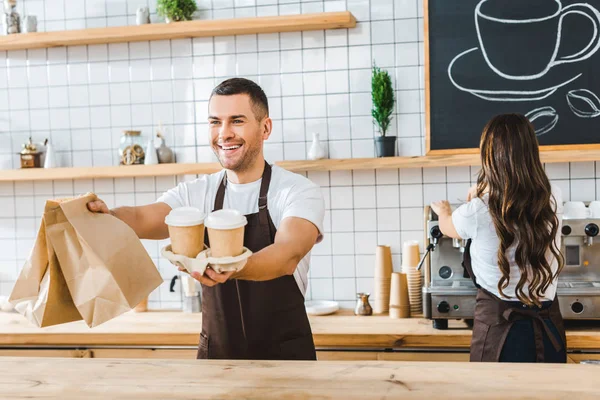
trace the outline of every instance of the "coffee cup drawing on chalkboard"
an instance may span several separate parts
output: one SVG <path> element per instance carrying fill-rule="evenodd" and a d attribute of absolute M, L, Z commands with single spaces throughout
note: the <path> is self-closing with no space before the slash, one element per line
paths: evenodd
<path fill-rule="evenodd" d="M 535 0 L 511 2 L 509 8 L 504 0 L 482 0 L 477 5 L 474 12 L 476 32 L 479 46 L 467 50 L 457 55 L 448 65 L 448 75 L 454 86 L 488 101 L 532 101 L 544 99 L 554 93 L 557 89 L 571 83 L 583 74 L 560 68 L 564 65 L 583 61 L 595 54 L 600 46 L 600 12 L 589 4 L 579 3 L 563 7 L 559 0 Z M 575 15 L 591 22 L 594 28 L 588 43 L 583 49 L 575 49 L 572 54 L 564 55 L 557 54 L 561 45 L 563 19 L 568 15 Z M 470 82 L 469 76 L 476 76 L 484 73 L 487 88 L 476 87 L 476 83 Z"/>

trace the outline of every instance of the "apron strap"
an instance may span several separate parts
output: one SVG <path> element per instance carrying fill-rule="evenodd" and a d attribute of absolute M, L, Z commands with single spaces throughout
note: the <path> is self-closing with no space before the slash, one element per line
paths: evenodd
<path fill-rule="evenodd" d="M 265 160 L 265 164 L 263 173 L 259 195 L 258 206 L 259 221 L 261 229 L 261 231 L 267 242 L 271 242 L 270 230 L 269 223 L 269 216 L 267 204 L 267 197 L 270 184 L 271 180 L 271 175 L 272 169 L 270 165 Z"/>
<path fill-rule="evenodd" d="M 481 286 L 477 283 L 475 275 L 473 272 L 470 250 L 472 239 L 468 239 L 465 248 L 464 248 L 462 265 L 465 270 L 466 271 L 476 287 L 476 288 L 481 289 Z"/>
<path fill-rule="evenodd" d="M 271 167 L 265 160 L 265 165 L 263 173 L 259 195 L 258 204 L 260 221 L 262 226 L 264 218 L 264 224 L 268 225 L 267 195 L 271 179 Z M 227 185 L 227 175 L 225 172 L 220 183 L 216 194 L 213 211 L 220 210 L 223 208 L 226 187 Z"/>
<path fill-rule="evenodd" d="M 533 326 L 536 350 L 536 356 L 537 362 L 544 362 L 544 348 L 542 330 L 543 329 L 557 352 L 561 350 L 562 346 L 559 341 L 545 322 L 542 317 L 548 315 L 547 309 L 540 312 L 532 310 L 513 308 L 509 308 L 504 311 L 502 315 L 504 319 L 512 323 L 516 320 L 531 319 Z"/>
<path fill-rule="evenodd" d="M 217 191 L 217 193 L 215 199 L 213 211 L 220 210 L 223 208 L 225 192 L 226 187 L 227 183 L 227 176 L 226 172 L 225 172 L 222 179 Z"/>

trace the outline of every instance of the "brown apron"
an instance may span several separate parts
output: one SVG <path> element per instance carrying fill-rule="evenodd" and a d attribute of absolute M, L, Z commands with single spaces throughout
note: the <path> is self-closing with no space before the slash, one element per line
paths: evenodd
<path fill-rule="evenodd" d="M 519 307 L 514 307 L 510 302 L 504 301 L 478 285 L 472 267 L 470 253 L 471 240 L 468 239 L 463 258 L 463 266 L 472 279 L 477 289 L 474 323 L 471 343 L 470 356 L 470 362 L 498 362 L 510 331 L 516 321 L 529 318 L 532 322 L 535 342 L 536 362 L 544 362 L 544 333 L 548 338 L 557 352 L 566 347 L 566 335 L 557 297 L 552 301 L 550 306 L 544 309 L 530 308 L 523 304 Z M 544 319 L 549 319 L 555 326 L 560 338 L 556 337 L 546 323 Z M 566 362 L 566 354 L 562 362 Z"/>
<path fill-rule="evenodd" d="M 304 298 L 293 276 L 287 275 L 268 281 L 231 280 L 211 287 L 202 285 L 202 331 L 197 355 L 197 359 L 242 359 L 265 360 L 316 360 L 316 354 L 311 330 L 304 303 Z M 245 216 L 248 222 L 245 228 L 244 245 L 252 251 L 256 252 L 274 243 L 276 229 L 269 214 L 267 206 L 267 195 L 271 179 L 271 166 L 265 162 L 258 203 L 259 211 Z M 216 194 L 214 210 L 222 209 L 224 200 L 227 178 L 225 174 Z M 208 234 L 205 234 L 205 243 L 209 246 Z"/>

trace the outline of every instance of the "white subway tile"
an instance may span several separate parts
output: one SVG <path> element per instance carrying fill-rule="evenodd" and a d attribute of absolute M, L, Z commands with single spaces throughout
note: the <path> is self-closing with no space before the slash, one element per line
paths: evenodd
<path fill-rule="evenodd" d="M 1 216 L 10 217 L 34 217 L 34 196 L 19 196 L 19 200 L 15 202 L 15 199 L 11 198 L 0 198 L 0 204 L 3 206 L 0 210 Z"/>
<path fill-rule="evenodd" d="M 150 53 L 152 57 L 171 57 L 171 49 L 170 40 L 156 40 L 154 41 L 150 41 Z"/>
<path fill-rule="evenodd" d="M 350 125 L 350 118 L 346 117 L 329 117 L 328 120 L 328 140 L 343 140 L 351 138 Z"/>
<path fill-rule="evenodd" d="M 115 153 L 111 150 L 95 150 L 92 154 L 93 157 L 92 162 L 93 166 L 110 166 L 114 165 L 113 160 L 113 153 Z"/>
<path fill-rule="evenodd" d="M 393 43 L 394 39 L 394 22 L 391 20 L 387 20 L 385 21 L 375 21 L 371 22 L 371 36 L 372 44 Z"/>
<path fill-rule="evenodd" d="M 306 146 L 304 142 L 297 142 L 295 143 L 284 143 L 284 160 L 306 160 Z"/>
<path fill-rule="evenodd" d="M 318 31 L 306 31 L 302 32 L 302 42 L 303 48 L 316 48 L 325 47 L 325 36 L 324 31 L 320 30 Z"/>
<path fill-rule="evenodd" d="M 26 204 L 25 207 L 21 201 L 16 202 L 14 197 L 6 197 L 2 196 L 4 197 L 0 197 L 0 217 L 28 216 L 27 214 L 29 211 Z M 26 197 L 22 197 L 19 199 L 23 199 Z M 32 207 L 32 203 L 28 206 Z M 25 214 L 27 215 L 20 215 Z"/>
<path fill-rule="evenodd" d="M 358 22 L 355 28 L 349 30 L 349 43 L 351 46 L 360 45 L 366 45 L 371 44 L 371 23 L 367 22 Z"/>
<path fill-rule="evenodd" d="M 298 96 L 303 94 L 303 85 L 302 74 L 285 74 L 281 76 L 281 91 L 283 96 Z"/>
<path fill-rule="evenodd" d="M 595 180 L 593 179 L 575 179 L 570 181 L 570 201 L 592 201 L 597 198 Z M 565 200 L 565 195 L 563 191 L 563 200 Z"/>
<path fill-rule="evenodd" d="M 314 279 L 310 279 L 309 285 L 311 289 L 312 298 L 316 300 L 331 300 L 333 297 L 333 279 L 316 279 L 312 278 Z"/>
<path fill-rule="evenodd" d="M 260 74 L 275 74 L 280 72 L 280 56 L 278 52 L 259 52 L 258 55 L 258 70 Z"/>
<path fill-rule="evenodd" d="M 332 254 L 337 255 L 354 255 L 354 233 L 331 233 L 332 241 Z"/>
<path fill-rule="evenodd" d="M 419 64 L 419 56 L 418 43 L 414 42 L 410 43 L 400 43 L 396 44 L 396 66 L 411 66 Z"/>
<path fill-rule="evenodd" d="M 302 97 L 284 97 L 282 100 L 283 111 L 284 113 L 284 118 L 302 118 L 304 115 L 304 102 Z"/>
<path fill-rule="evenodd" d="M 332 278 L 333 274 L 332 261 L 332 256 L 321 256 L 311 255 L 310 264 L 310 278 Z"/>
<path fill-rule="evenodd" d="M 331 209 L 352 209 L 353 205 L 352 199 L 353 199 L 352 192 L 353 194 L 352 187 L 341 186 L 343 187 L 331 187 Z M 331 177 L 333 181 L 333 173 Z"/>
<path fill-rule="evenodd" d="M 326 71 L 326 77 L 327 93 L 347 93 L 349 90 L 349 76 L 348 71 L 344 70 L 345 71 Z M 301 78 L 299 82 L 302 82 Z"/>
<path fill-rule="evenodd" d="M 93 62 L 89 64 L 89 79 L 90 83 L 96 84 L 101 83 L 107 83 L 109 80 L 108 63 L 104 62 Z M 137 76 L 133 74 L 132 70 L 132 77 Z M 133 64 L 132 67 L 133 70 Z"/>
<path fill-rule="evenodd" d="M 446 182 L 446 167 L 432 167 L 430 168 L 423 168 L 423 183 L 441 183 Z"/>
<path fill-rule="evenodd" d="M 376 208 L 376 193 L 375 186 L 358 186 L 353 188 L 354 207 L 358 209 L 363 208 Z"/>
<path fill-rule="evenodd" d="M 395 25 L 395 39 L 396 43 L 415 42 L 419 41 L 418 21 L 415 17 L 410 19 L 399 19 L 394 21 Z"/>
<path fill-rule="evenodd" d="M 333 280 L 334 286 L 334 300 L 342 300 L 353 301 L 356 296 L 356 282 L 355 278 L 338 278 Z"/>
<path fill-rule="evenodd" d="M 375 251 L 377 244 L 377 232 L 355 232 L 355 254 L 373 255 Z M 373 220 L 374 224 L 376 221 L 374 218 Z"/>
<path fill-rule="evenodd" d="M 570 162 L 570 178 L 573 179 L 591 178 L 595 178 L 595 164 L 592 160 L 591 162 Z"/>
<path fill-rule="evenodd" d="M 353 211 L 351 210 L 331 210 L 332 224 L 332 232 L 352 232 L 354 228 Z"/>
<path fill-rule="evenodd" d="M 413 0 L 394 0 L 395 2 L 394 4 L 395 18 L 416 18 L 419 14 L 418 9 L 418 5 L 417 1 Z M 420 4 L 422 5 L 422 1 Z"/>
<path fill-rule="evenodd" d="M 392 254 L 401 254 L 400 231 L 387 231 L 385 232 L 378 232 L 377 237 L 378 235 L 377 241 L 378 239 L 377 245 L 385 245 L 390 246 Z M 375 249 L 372 250 L 375 252 Z"/>
<path fill-rule="evenodd" d="M 377 230 L 377 216 L 376 209 L 354 209 L 354 232 L 371 232 Z M 360 241 L 357 236 L 357 246 Z"/>
<path fill-rule="evenodd" d="M 145 59 L 150 57 L 150 46 L 149 42 L 146 41 L 142 42 L 133 42 L 129 43 L 129 58 L 133 60 L 138 59 Z"/>
<path fill-rule="evenodd" d="M 337 159 L 352 158 L 352 148 L 350 140 L 338 140 L 334 141 L 329 141 L 329 157 L 333 159 Z"/>
<path fill-rule="evenodd" d="M 377 230 L 381 232 L 382 231 L 399 231 L 400 229 L 401 218 L 400 215 L 400 208 L 391 208 L 385 209 L 379 208 L 377 211 Z"/>
<path fill-rule="evenodd" d="M 373 61 L 378 67 L 383 68 L 392 68 L 395 66 L 394 53 L 394 44 L 381 44 L 379 45 L 373 45 L 372 47 Z M 392 79 L 393 82 L 393 76 Z"/>
<path fill-rule="evenodd" d="M 371 52 L 371 46 L 353 46 L 349 48 L 349 66 L 351 69 L 362 68 L 370 68 L 372 63 Z"/>

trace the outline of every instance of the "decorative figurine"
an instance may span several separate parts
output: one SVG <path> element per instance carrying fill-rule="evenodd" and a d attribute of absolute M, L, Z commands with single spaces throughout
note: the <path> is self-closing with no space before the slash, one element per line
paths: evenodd
<path fill-rule="evenodd" d="M 4 0 L 3 30 L 5 35 L 11 34 L 20 33 L 20 17 L 16 10 L 16 0 Z"/>

